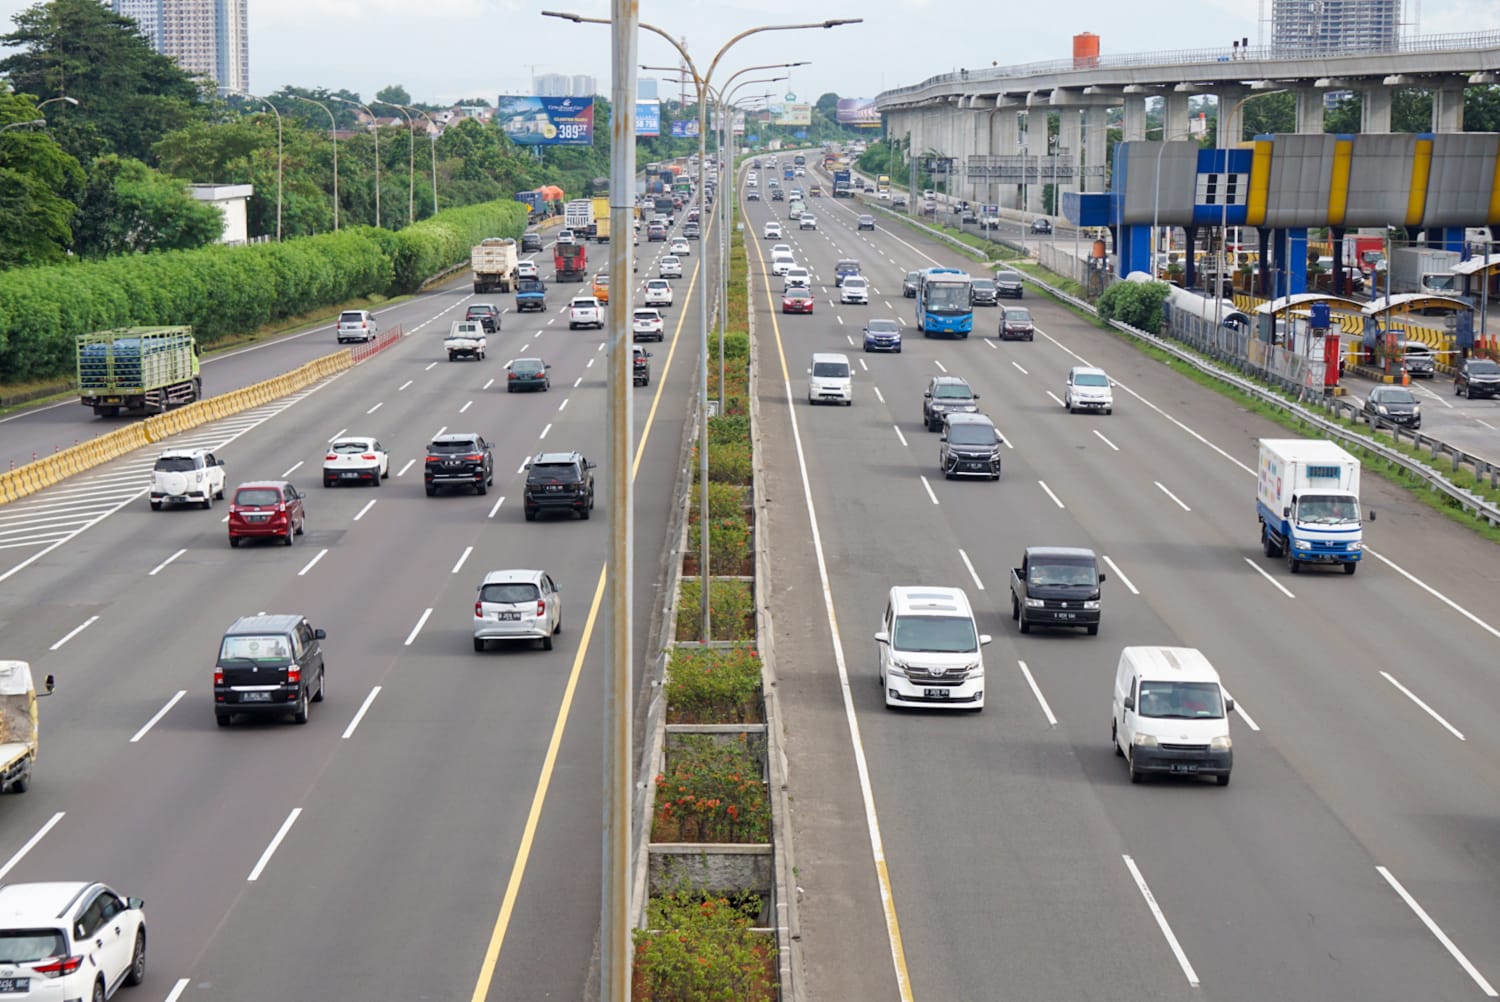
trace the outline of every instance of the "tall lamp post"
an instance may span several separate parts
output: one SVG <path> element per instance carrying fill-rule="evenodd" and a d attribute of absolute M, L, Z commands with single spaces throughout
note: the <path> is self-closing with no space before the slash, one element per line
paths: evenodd
<path fill-rule="evenodd" d="M 77 99 L 66 95 L 61 95 L 43 100 L 36 105 L 37 111 L 48 104 L 59 101 L 65 102 L 73 106 L 78 106 L 79 102 Z"/>
<path fill-rule="evenodd" d="M 414 143 L 415 138 L 412 118 L 404 106 L 390 102 L 378 100 L 374 103 L 396 108 L 406 120 L 408 129 L 409 145 L 409 197 L 407 225 L 411 225 L 414 221 L 414 178 L 415 174 Z"/>
<path fill-rule="evenodd" d="M 333 95 L 329 95 L 332 100 L 360 108 L 370 117 L 372 125 L 372 134 L 374 138 L 375 220 L 375 226 L 381 229 L 380 160 L 378 139 L 379 129 L 378 119 L 369 107 L 357 101 Z"/>
<path fill-rule="evenodd" d="M 275 117 L 277 125 L 277 199 L 276 238 L 279 243 L 282 239 L 283 174 L 283 141 L 282 120 L 278 110 L 270 101 L 265 98 L 242 91 L 241 96 L 257 100 L 266 105 L 272 112 Z"/>
<path fill-rule="evenodd" d="M 424 117 L 428 123 L 428 132 L 430 143 L 430 158 L 433 192 L 433 214 L 436 215 L 438 211 L 438 190 L 436 164 L 436 140 L 439 129 L 436 123 L 426 111 L 420 108 L 413 107 L 408 109 L 416 112 Z"/>
<path fill-rule="evenodd" d="M 340 222 L 338 175 L 338 151 L 336 118 L 329 107 L 323 103 L 307 97 L 287 91 L 286 96 L 313 104 L 321 108 L 330 118 L 330 136 L 332 144 L 333 196 L 333 217 L 334 231 L 338 233 Z"/>

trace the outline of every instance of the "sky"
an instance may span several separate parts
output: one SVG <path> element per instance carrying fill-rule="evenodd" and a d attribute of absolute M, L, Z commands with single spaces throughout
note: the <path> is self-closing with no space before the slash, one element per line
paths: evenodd
<path fill-rule="evenodd" d="M 703 71 L 723 44 L 740 32 L 757 26 L 858 17 L 865 23 L 835 28 L 761 33 L 735 44 L 713 75 L 716 84 L 743 67 L 806 60 L 811 64 L 788 71 L 750 72 L 739 80 L 790 73 L 790 80 L 744 88 L 742 96 L 771 90 L 810 102 L 830 91 L 845 97 L 867 97 L 953 70 L 1070 58 L 1074 33 L 1098 34 L 1103 55 L 1228 47 L 1231 40 L 1248 37 L 1252 46 L 1271 32 L 1257 20 L 1259 7 L 1271 8 L 1268 0 L 1132 0 L 1072 0 L 1064 6 L 988 0 L 759 0 L 754 5 L 728 0 L 639 0 L 640 18 L 677 37 Z M 593 74 L 607 96 L 610 67 L 610 30 L 606 25 L 578 24 L 540 16 L 544 8 L 607 18 L 609 0 L 253 0 L 249 0 L 251 88 L 262 95 L 289 85 L 353 90 L 368 99 L 384 85 L 403 85 L 414 101 L 437 104 L 468 98 L 530 93 L 534 73 Z M 1420 34 L 1500 30 L 1498 0 L 1406 0 L 1409 8 L 1420 4 Z M 636 64 L 676 66 L 676 52 L 658 36 L 642 30 Z M 33 5 L 23 0 L 0 0 L 0 24 L 9 32 L 13 15 Z"/>

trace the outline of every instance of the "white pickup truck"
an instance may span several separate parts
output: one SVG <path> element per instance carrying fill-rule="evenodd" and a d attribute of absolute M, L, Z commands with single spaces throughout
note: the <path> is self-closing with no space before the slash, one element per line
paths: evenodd
<path fill-rule="evenodd" d="M 0 660 L 0 792 L 24 793 L 29 786 L 38 749 L 38 732 L 37 697 L 29 665 L 26 661 Z M 44 681 L 44 690 L 40 695 L 50 694 L 55 686 L 54 677 L 48 674 Z"/>
<path fill-rule="evenodd" d="M 451 362 L 460 358 L 469 358 L 480 361 L 485 357 L 487 346 L 487 336 L 482 324 L 476 321 L 457 321 L 451 324 L 450 331 L 444 340 L 444 347 Z"/>

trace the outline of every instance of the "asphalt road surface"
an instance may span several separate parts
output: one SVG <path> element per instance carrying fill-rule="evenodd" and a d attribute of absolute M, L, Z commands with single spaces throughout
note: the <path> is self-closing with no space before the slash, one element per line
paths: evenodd
<path fill-rule="evenodd" d="M 1359 574 L 1289 572 L 1261 554 L 1253 498 L 1257 438 L 1289 435 L 1047 302 L 1026 298 L 1040 326 L 1035 343 L 996 341 L 999 310 L 980 308 L 968 341 L 923 340 L 899 285 L 907 269 L 966 262 L 906 229 L 855 232 L 856 207 L 829 199 L 814 207 L 818 230 L 788 233 L 819 294 L 814 316 L 780 316 L 780 281 L 768 277 L 768 240 L 750 249 L 760 366 L 777 656 L 787 723 L 807 980 L 811 999 L 1445 999 L 1492 998 L 1500 969 L 1500 850 L 1493 807 L 1500 739 L 1484 728 L 1500 708 L 1495 659 L 1500 623 L 1491 598 L 1498 552 L 1371 474 L 1364 479 L 1367 551 Z M 1131 785 L 1109 742 L 1110 687 L 1121 647 L 1169 643 L 1203 649 L 1236 699 L 1234 784 L 1225 789 L 1196 779 Z M 892 584 L 964 587 L 994 642 L 984 650 L 988 704 L 981 715 L 884 708 L 872 635 Z M 1102 554 L 1107 577 L 1101 634 L 1018 633 L 1010 617 L 1007 575 L 1027 545 L 1087 545 Z M 1001 481 L 945 481 L 938 471 L 938 437 L 920 424 L 921 393 L 929 374 L 964 375 L 1006 438 Z M 856 368 L 853 407 L 809 406 L 805 370 L 812 351 L 847 351 Z M 1068 367 L 1086 362 L 1104 366 L 1119 384 L 1112 416 L 1069 415 L 1059 404 Z M 859 258 L 874 286 L 870 306 L 838 306 L 831 268 L 845 257 Z M 865 356 L 858 348 L 864 319 L 892 316 L 906 323 L 903 353 Z M 749 204 L 747 230 L 757 233 L 776 203 Z"/>

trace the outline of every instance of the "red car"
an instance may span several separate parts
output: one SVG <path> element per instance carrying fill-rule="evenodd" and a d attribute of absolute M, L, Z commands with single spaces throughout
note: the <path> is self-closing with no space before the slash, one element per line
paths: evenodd
<path fill-rule="evenodd" d="M 293 545 L 296 535 L 303 534 L 305 521 L 305 498 L 290 482 L 282 480 L 246 482 L 235 489 L 228 518 L 228 534 L 231 547 L 238 547 L 242 539 L 259 538 L 279 539 L 289 546 Z"/>
<path fill-rule="evenodd" d="M 783 314 L 793 313 L 810 314 L 814 313 L 814 300 L 809 290 L 801 289 L 792 289 L 784 294 L 782 305 Z"/>

